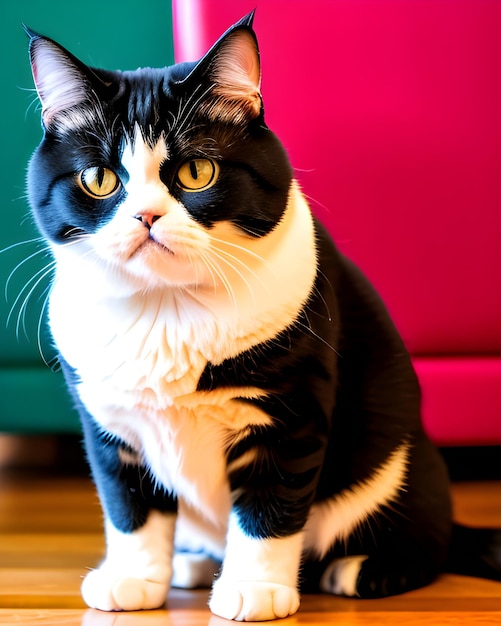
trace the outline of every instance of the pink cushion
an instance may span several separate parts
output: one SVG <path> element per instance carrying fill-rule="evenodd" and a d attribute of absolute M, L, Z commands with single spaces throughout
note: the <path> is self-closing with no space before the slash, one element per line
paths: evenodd
<path fill-rule="evenodd" d="M 423 413 L 427 432 L 436 443 L 446 445 L 485 444 L 501 442 L 501 395 L 500 391 L 501 371 L 501 358 L 472 358 L 450 358 L 416 357 L 413 361 L 423 389 Z"/>
<path fill-rule="evenodd" d="M 267 0 L 258 4 L 247 0 L 173 0 L 176 60 L 199 59 L 227 27 L 258 5 L 255 22 L 262 55 L 263 92 L 267 122 L 287 146 L 294 167 L 315 212 L 329 228 L 340 248 L 359 264 L 381 293 L 413 356 L 501 359 L 501 2 L 493 0 L 423 0 L 408 2 L 397 0 Z M 501 442 L 501 379 L 486 375 L 483 368 L 470 367 L 471 377 L 454 370 L 454 359 L 446 359 L 438 369 L 418 366 L 426 397 L 425 419 L 432 433 L 442 441 L 488 440 Z M 466 408 L 486 385 L 489 391 L 480 416 L 471 414 L 472 428 L 457 429 L 456 416 L 461 413 L 467 423 Z M 471 391 L 470 401 L 459 400 L 452 382 L 454 378 Z M 440 369 L 448 363 L 452 366 L 450 379 Z"/>

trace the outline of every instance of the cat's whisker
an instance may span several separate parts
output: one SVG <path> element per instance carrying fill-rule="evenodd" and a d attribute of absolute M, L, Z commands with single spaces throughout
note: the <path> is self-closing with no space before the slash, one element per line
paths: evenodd
<path fill-rule="evenodd" d="M 8 277 L 5 284 L 4 289 L 4 297 L 7 302 L 9 298 L 8 296 L 9 288 L 10 284 L 14 276 L 19 269 L 31 260 L 41 254 L 49 254 L 49 249 L 46 245 L 23 259 L 13 268 Z"/>
<path fill-rule="evenodd" d="M 213 291 L 215 295 L 217 291 L 217 278 L 211 265 L 205 262 L 205 258 L 204 258 L 206 253 L 199 251 L 197 256 L 201 258 L 212 280 Z M 197 284 L 198 288 L 199 284 Z"/>
<path fill-rule="evenodd" d="M 25 90 L 30 92 L 34 91 L 36 93 L 35 94 L 33 98 L 29 103 L 26 109 L 25 114 L 25 122 L 28 118 L 28 115 L 32 109 L 34 112 L 41 111 L 42 109 L 36 90 L 28 89 Z"/>
<path fill-rule="evenodd" d="M 302 322 L 299 319 L 295 321 L 297 325 L 305 329 L 309 333 L 324 344 L 328 348 L 334 352 L 339 356 L 341 356 L 338 350 L 317 333 L 313 331 L 313 330 L 310 324 L 306 324 Z M 305 315 L 306 317 L 306 312 Z"/>
<path fill-rule="evenodd" d="M 267 269 L 274 272 L 274 269 L 271 263 L 265 258 L 246 247 L 232 242 L 215 237 L 212 234 L 211 237 L 212 241 L 222 244 L 226 246 L 234 248 L 248 255 L 257 261 L 261 264 L 266 265 Z"/>
<path fill-rule="evenodd" d="M 53 369 L 57 362 L 57 356 L 55 356 L 50 360 L 47 359 L 45 355 L 44 350 L 42 343 L 42 325 L 45 318 L 45 314 L 49 303 L 50 296 L 52 289 L 52 284 L 49 284 L 44 291 L 45 295 L 42 307 L 40 313 L 37 326 L 37 344 L 39 353 L 45 365 L 51 369 Z M 24 329 L 24 323 L 23 326 Z M 26 328 L 25 331 L 26 334 Z"/>
<path fill-rule="evenodd" d="M 18 202 L 16 201 L 21 201 L 29 203 L 29 195 L 27 191 L 25 191 L 25 192 L 16 197 L 13 198 L 13 201 Z"/>
<path fill-rule="evenodd" d="M 22 218 L 20 224 L 23 225 L 27 222 L 31 222 L 32 226 L 33 224 L 33 217 L 31 213 L 30 212 L 26 212 Z"/>
<path fill-rule="evenodd" d="M 28 87 L 22 87 L 18 86 L 18 89 L 21 91 L 27 92 L 28 96 L 32 96 L 26 109 L 25 114 L 25 121 L 27 118 L 27 116 L 31 109 L 33 109 L 36 111 L 41 111 L 42 107 L 36 88 Z"/>
<path fill-rule="evenodd" d="M 120 115 L 116 114 L 114 118 L 109 122 L 109 132 L 110 136 L 115 137 L 117 137 L 119 133 L 118 133 L 117 129 L 120 125 L 121 124 Z"/>
<path fill-rule="evenodd" d="M 193 111 L 194 107 L 191 108 L 189 114 L 186 113 L 186 109 L 195 98 L 200 90 L 202 85 L 197 85 L 197 86 L 186 100 L 181 99 L 179 103 L 178 113 L 174 120 L 173 128 L 177 125 L 179 120 L 182 119 L 183 121 L 181 125 L 176 129 L 176 133 L 181 132 L 186 121 L 189 121 L 189 117 Z"/>
<path fill-rule="evenodd" d="M 206 266 L 211 266 L 214 271 L 216 277 L 220 280 L 232 303 L 235 312 L 238 312 L 238 307 L 236 295 L 231 282 L 216 262 L 212 259 L 210 254 L 204 254 L 202 258 L 206 264 Z"/>
<path fill-rule="evenodd" d="M 189 249 L 187 249 L 186 252 L 190 266 L 193 268 L 195 275 L 195 288 L 197 289 L 200 283 L 199 278 L 199 265 L 196 258 L 194 259 L 191 254 Z"/>
<path fill-rule="evenodd" d="M 325 307 L 326 312 L 328 321 L 332 321 L 332 315 L 328 304 L 321 290 L 318 286 L 314 286 L 314 291 L 318 296 L 321 300 Z M 334 293 L 334 289 L 330 281 L 324 272 L 319 268 L 317 270 L 319 276 L 321 276 L 325 282 L 329 287 L 332 293 Z"/>
<path fill-rule="evenodd" d="M 58 244 L 58 249 L 66 248 L 70 248 L 76 246 L 81 243 L 91 239 L 91 235 L 86 233 L 82 233 L 79 228 L 75 228 L 68 231 L 68 233 L 77 232 L 78 234 L 69 238 L 68 240 L 63 243 Z M 78 253 L 79 257 L 83 259 L 87 257 L 91 257 L 95 254 L 95 250 L 91 247 L 85 251 L 79 250 Z"/>
<path fill-rule="evenodd" d="M 264 280 L 260 275 L 241 259 L 235 255 L 231 254 L 230 252 L 226 251 L 221 248 L 217 248 L 218 253 L 227 257 L 231 260 L 239 264 L 243 269 L 254 277 L 256 281 L 260 283 L 264 290 L 271 294 L 271 288 L 270 283 Z M 272 275 L 277 275 L 274 271 Z M 271 271 L 269 266 L 266 268 Z M 236 272 L 236 268 L 234 267 L 234 268 Z"/>
<path fill-rule="evenodd" d="M 179 133 L 176 128 L 176 135 L 180 144 L 186 143 L 190 145 L 190 149 L 193 153 L 193 157 L 197 155 L 201 158 L 218 158 L 219 152 L 217 142 L 214 138 L 211 137 L 197 138 L 197 142 L 195 146 L 190 140 L 193 133 L 199 130 L 204 133 L 206 127 L 199 123 L 198 125 L 189 126 Z"/>
<path fill-rule="evenodd" d="M 333 318 L 326 300 L 319 288 L 315 286 L 312 291 L 312 293 L 316 294 L 320 299 L 325 306 L 326 318 L 330 323 Z M 305 310 L 309 310 L 318 315 L 321 313 L 316 310 L 311 308 L 307 303 L 305 306 Z"/>
<path fill-rule="evenodd" d="M 176 120 L 176 118 L 174 112 L 169 110 L 168 113 L 168 117 L 169 115 L 172 119 L 171 123 L 169 125 L 169 132 L 174 125 Z"/>
<path fill-rule="evenodd" d="M 246 286 L 253 301 L 254 307 L 256 304 L 255 293 L 248 279 L 244 275 L 236 266 L 232 261 L 239 261 L 239 259 L 230 255 L 230 260 L 225 258 L 219 251 L 213 250 L 212 252 L 215 257 L 220 261 L 224 263 L 241 279 L 242 283 Z M 242 263 L 245 268 L 248 269 L 246 265 Z"/>
<path fill-rule="evenodd" d="M 185 137 L 190 135 L 191 134 L 195 131 L 202 130 L 205 128 L 204 127 L 201 123 L 197 125 L 192 125 L 185 128 L 181 131 L 178 130 L 180 129 L 176 129 L 176 137 L 180 140 L 184 140 Z M 204 142 L 205 141 L 209 138 L 204 138 Z"/>
<path fill-rule="evenodd" d="M 216 158 L 218 153 L 216 148 L 209 144 L 211 143 L 206 140 L 199 143 L 201 144 L 189 148 L 192 148 L 193 157 L 206 158 Z M 189 135 L 192 129 L 191 128 L 186 130 L 185 134 L 187 135 L 186 143 L 189 143 L 190 140 Z"/>
<path fill-rule="evenodd" d="M 29 301 L 42 281 L 53 272 L 55 262 L 52 261 L 37 272 L 35 274 L 25 285 L 16 298 L 9 312 L 6 323 L 7 327 L 9 325 L 17 306 L 23 297 L 24 295 L 24 298 L 18 310 L 16 326 L 16 336 L 19 340 L 19 331 L 22 326 L 25 336 L 27 336 L 27 333 L 25 321 L 26 312 Z"/>
<path fill-rule="evenodd" d="M 21 290 L 17 295 L 9 311 L 6 322 L 6 327 L 10 324 L 17 309 L 16 334 L 17 339 L 19 339 L 21 329 L 26 337 L 28 337 L 28 330 L 26 324 L 26 315 L 28 304 L 38 287 L 43 281 L 53 270 L 55 266 L 55 262 L 52 258 L 30 278 L 23 286 Z M 15 243 L 0 251 L 0 253 L 15 249 L 23 245 L 44 244 L 37 250 L 21 260 L 11 271 L 6 281 L 4 288 L 4 295 L 6 300 L 9 301 L 9 289 L 16 273 L 26 264 L 40 255 L 50 255 L 50 248 L 43 237 L 37 237 L 32 239 Z M 45 288 L 40 297 L 45 295 L 44 300 L 37 324 L 37 343 L 40 355 L 44 363 L 50 365 L 45 356 L 42 344 L 42 327 L 44 316 L 51 290 L 51 283 Z"/>
<path fill-rule="evenodd" d="M 81 231 L 78 227 L 75 227 L 67 231 L 66 235 L 68 240 L 61 244 L 59 244 L 59 247 L 71 246 L 77 244 L 86 239 L 90 239 L 90 235 Z M 71 236 L 71 233 L 77 233 L 77 236 Z"/>
<path fill-rule="evenodd" d="M 303 193 L 306 199 L 310 201 L 321 209 L 325 211 L 326 213 L 330 214 L 333 212 L 327 206 L 323 204 L 312 196 L 308 194 L 304 193 L 304 190 Z M 307 170 L 302 170 L 305 171 Z"/>
<path fill-rule="evenodd" d="M 37 91 L 35 87 L 27 87 L 17 86 L 17 90 L 18 89 L 21 91 L 33 94 L 38 98 Z"/>
<path fill-rule="evenodd" d="M 235 262 L 237 262 L 259 282 L 270 295 L 271 293 L 270 288 L 260 277 L 238 258 L 230 254 L 220 250 L 212 250 L 213 254 L 222 262 L 229 266 L 233 272 L 235 272 L 242 282 L 247 288 L 255 306 L 256 304 L 256 300 L 254 291 L 251 284 L 242 272 L 236 266 Z M 224 255 L 228 255 L 229 259 L 224 257 Z"/>
<path fill-rule="evenodd" d="M 221 281 L 220 271 L 216 264 L 210 257 L 209 253 L 203 250 L 199 251 L 199 256 L 204 265 L 208 271 L 212 279 L 213 287 L 213 291 L 215 295 L 217 292 L 218 286 Z"/>
<path fill-rule="evenodd" d="M 176 129 L 176 133 L 181 132 L 186 125 L 191 119 L 194 111 L 197 110 L 202 100 L 208 96 L 210 92 L 214 89 L 215 85 L 213 83 L 207 88 L 195 99 L 195 97 L 201 86 L 198 86 L 186 101 L 182 107 L 181 106 L 180 114 L 178 118 L 182 117 L 182 122 Z M 189 105 L 191 105 L 189 110 L 187 112 L 186 110 Z"/>
<path fill-rule="evenodd" d="M 0 249 L 0 254 L 4 253 L 16 248 L 24 245 L 28 245 L 34 243 L 41 243 L 39 242 L 45 243 L 45 238 L 43 237 L 37 237 L 32 239 L 18 242 L 12 244 L 2 249 Z"/>

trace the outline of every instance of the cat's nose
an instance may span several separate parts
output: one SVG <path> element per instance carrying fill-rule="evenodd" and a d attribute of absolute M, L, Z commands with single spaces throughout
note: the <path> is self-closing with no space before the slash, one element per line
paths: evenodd
<path fill-rule="evenodd" d="M 134 216 L 136 219 L 140 221 L 149 229 L 152 227 L 153 223 L 162 217 L 161 215 L 157 215 L 152 213 L 145 212 L 145 213 L 138 214 Z"/>

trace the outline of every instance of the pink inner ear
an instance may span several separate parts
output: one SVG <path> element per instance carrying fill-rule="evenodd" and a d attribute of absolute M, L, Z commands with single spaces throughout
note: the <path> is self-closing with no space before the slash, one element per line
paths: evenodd
<path fill-rule="evenodd" d="M 219 87 L 217 91 L 229 97 L 239 99 L 253 97 L 259 92 L 260 84 L 260 68 L 258 52 L 255 42 L 251 34 L 245 31 L 239 31 L 229 38 L 218 54 L 215 73 L 215 77 Z"/>
<path fill-rule="evenodd" d="M 87 97 L 87 91 L 85 79 L 77 68 L 56 45 L 44 39 L 38 39 L 32 43 L 32 71 L 38 94 L 43 106 L 43 118 L 45 125 L 49 124 L 58 113 L 84 101 Z"/>

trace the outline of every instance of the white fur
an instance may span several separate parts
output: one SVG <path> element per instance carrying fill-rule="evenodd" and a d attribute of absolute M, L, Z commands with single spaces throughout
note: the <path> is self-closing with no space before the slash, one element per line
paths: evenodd
<path fill-rule="evenodd" d="M 320 588 L 323 592 L 342 596 L 353 597 L 357 596 L 356 584 L 361 567 L 368 557 L 365 555 L 355 555 L 357 556 L 346 557 L 334 560 L 326 569 L 320 581 Z"/>
<path fill-rule="evenodd" d="M 86 603 L 91 607 L 109 611 L 114 610 L 131 610 L 156 608 L 164 604 L 171 580 L 175 515 L 151 511 L 144 526 L 129 534 L 120 533 L 108 520 L 106 524 L 107 554 L 105 560 L 98 569 L 91 571 L 84 580 L 82 586 L 82 594 Z"/>
<path fill-rule="evenodd" d="M 217 561 L 222 562 L 225 554 L 228 513 L 226 509 L 222 512 L 227 518 L 215 522 L 201 514 L 198 506 L 193 506 L 183 498 L 178 503 L 178 519 L 176 527 L 175 544 L 177 552 L 203 553 L 210 556 Z"/>
<path fill-rule="evenodd" d="M 215 560 L 208 557 L 203 553 L 178 552 L 174 555 L 173 562 L 173 571 L 172 586 L 180 588 L 189 589 L 200 587 L 210 587 L 215 579 L 219 567 Z"/>
<path fill-rule="evenodd" d="M 305 546 L 307 550 L 313 552 L 319 557 L 323 558 L 336 541 L 347 539 L 357 527 L 386 505 L 390 505 L 398 496 L 399 492 L 405 487 L 407 472 L 409 449 L 409 444 L 403 444 L 394 451 L 383 465 L 375 470 L 369 478 L 352 486 L 331 498 L 313 505 L 305 530 Z"/>
<path fill-rule="evenodd" d="M 296 612 L 299 606 L 299 595 L 297 589 L 299 568 L 303 543 L 302 532 L 289 537 L 276 539 L 257 539 L 247 536 L 240 528 L 236 516 L 232 514 L 230 518 L 225 559 L 221 575 L 214 585 L 209 605 L 213 613 L 226 618 L 241 621 L 259 621 L 285 617 Z"/>

